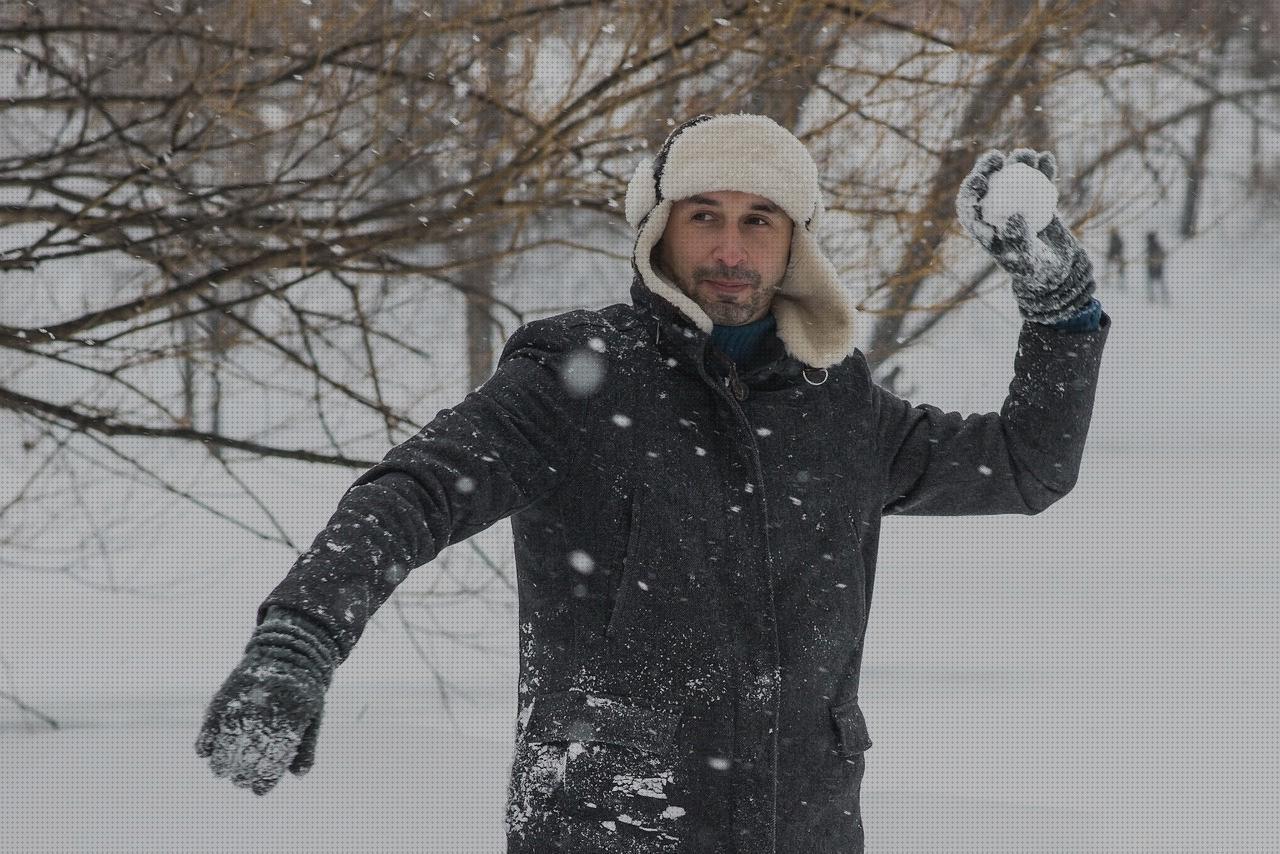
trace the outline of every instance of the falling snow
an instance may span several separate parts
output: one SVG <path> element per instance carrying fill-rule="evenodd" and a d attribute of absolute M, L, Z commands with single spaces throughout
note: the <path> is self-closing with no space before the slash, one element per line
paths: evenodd
<path fill-rule="evenodd" d="M 582 550 L 575 550 L 569 553 L 569 562 L 573 569 L 584 575 L 592 573 L 595 567 L 595 563 L 592 557 L 586 552 Z"/>
<path fill-rule="evenodd" d="M 587 398 L 601 389 L 606 375 L 606 360 L 592 349 L 579 348 L 569 353 L 565 358 L 559 368 L 560 381 L 570 396 L 574 398 Z"/>

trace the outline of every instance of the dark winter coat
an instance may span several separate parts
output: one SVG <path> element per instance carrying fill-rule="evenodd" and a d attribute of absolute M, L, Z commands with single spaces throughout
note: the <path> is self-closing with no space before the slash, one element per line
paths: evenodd
<path fill-rule="evenodd" d="M 511 515 L 518 578 L 520 657 L 516 742 L 507 809 L 509 852 L 698 852 L 702 854 L 851 854 L 864 848 L 859 793 L 871 740 L 859 704 L 859 676 L 882 514 L 1037 514 L 1068 493 L 1077 479 L 1109 317 L 1096 332 L 1070 333 L 1026 321 L 1021 328 L 1008 397 L 999 413 L 963 415 L 905 401 L 874 383 L 859 350 L 829 369 L 812 369 L 788 355 L 774 336 L 741 377 L 686 317 L 635 279 L 631 304 L 571 312 L 521 326 L 507 343 L 494 377 L 398 447 L 350 488 L 326 530 L 264 602 L 302 610 L 330 628 L 346 657 L 372 614 L 409 570 L 431 560 L 441 549 Z"/>

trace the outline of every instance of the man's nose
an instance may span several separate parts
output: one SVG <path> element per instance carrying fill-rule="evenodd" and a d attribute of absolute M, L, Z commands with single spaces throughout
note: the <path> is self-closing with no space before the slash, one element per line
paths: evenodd
<path fill-rule="evenodd" d="M 725 231 L 714 253 L 714 259 L 729 267 L 735 267 L 746 260 L 747 255 L 745 243 L 741 235 L 734 230 L 730 229 Z"/>

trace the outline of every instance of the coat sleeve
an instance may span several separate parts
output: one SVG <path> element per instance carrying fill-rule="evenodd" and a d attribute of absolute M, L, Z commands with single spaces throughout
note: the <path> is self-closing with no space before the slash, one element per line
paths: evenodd
<path fill-rule="evenodd" d="M 871 388 L 883 488 L 883 514 L 942 515 L 1037 514 L 1068 493 L 1076 483 L 1091 416 L 1103 347 L 1110 328 L 1110 317 L 1103 312 L 1097 331 L 1066 331 L 1024 321 L 1019 336 L 1012 381 L 1000 412 L 964 416 L 926 404 L 913 405 L 875 383 Z"/>
<path fill-rule="evenodd" d="M 577 383 L 564 383 L 565 357 L 578 352 L 589 370 L 604 371 L 599 325 L 583 319 L 587 312 L 572 312 L 521 326 L 507 342 L 493 376 L 455 406 L 442 410 L 414 436 L 389 451 L 382 461 L 357 478 L 341 498 L 329 522 L 257 609 L 259 623 L 274 604 L 303 613 L 328 628 L 346 660 L 369 620 L 411 570 L 432 560 L 443 548 L 471 536 L 551 493 L 565 476 L 584 429 L 586 411 L 592 397 Z"/>

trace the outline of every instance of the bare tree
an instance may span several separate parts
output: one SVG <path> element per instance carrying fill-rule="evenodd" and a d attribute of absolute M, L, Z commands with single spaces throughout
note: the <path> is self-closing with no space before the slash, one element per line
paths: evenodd
<path fill-rule="evenodd" d="M 5 116 L 0 178 L 8 194 L 0 213 L 0 270 L 7 278 L 0 324 L 0 404 L 23 434 L 27 468 L 0 507 L 0 542 L 14 548 L 48 533 L 29 514 L 60 500 L 42 487 L 55 470 L 70 481 L 85 464 L 198 507 L 262 539 L 296 548 L 268 503 L 252 491 L 236 468 L 267 457 L 364 469 L 430 415 L 433 394 L 447 400 L 459 390 L 453 382 L 424 387 L 422 366 L 439 360 L 406 311 L 452 291 L 471 309 L 460 328 L 476 342 L 466 380 L 482 379 L 492 354 L 495 323 L 519 322 L 540 305 L 536 289 L 516 303 L 496 298 L 490 271 L 542 249 L 607 254 L 609 249 L 574 237 L 600 235 L 580 224 L 593 217 L 617 233 L 625 226 L 620 199 L 639 149 L 653 133 L 649 106 L 724 66 L 758 61 L 772 19 L 747 2 L 717 11 L 687 3 L 676 40 L 641 6 L 591 2 L 459 5 L 450 14 L 405 3 L 315 0 L 301 16 L 278 16 L 254 2 L 156 4 L 135 2 L 9 7 L 0 14 L 0 40 L 16 89 L 0 106 Z M 141 449 L 177 443 L 204 450 L 242 495 L 238 503 L 215 500 L 216 488 L 182 486 L 180 458 Z M 286 413 L 281 420 L 253 424 L 249 415 L 266 411 Z M 543 49 L 566 49 L 553 63 L 538 61 Z M 298 419 L 296 401 L 310 407 L 310 418 Z"/>
<path fill-rule="evenodd" d="M 953 200 L 960 181 L 983 148 L 1017 143 L 1053 148 L 1062 141 L 1054 99 L 1067 86 L 1086 86 L 1098 104 L 1097 139 L 1086 154 L 1063 158 L 1063 196 L 1072 227 L 1106 213 L 1092 190 L 1112 168 L 1145 169 L 1152 185 L 1162 187 L 1177 140 L 1208 109 L 1243 111 L 1263 135 L 1278 130 L 1261 105 L 1280 87 L 1273 76 L 1232 91 L 1206 71 L 1201 37 L 1160 41 L 1155 0 L 1132 3 L 996 0 L 879 4 L 565 0 L 440 4 L 315 0 L 298 15 L 278 16 L 271 4 L 86 0 L 73 4 L 10 5 L 0 10 L 0 74 L 11 95 L 0 99 L 0 274 L 0 403 L 25 451 L 11 490 L 0 496 L 0 546 L 21 547 L 40 536 L 101 523 L 74 515 L 84 469 L 198 507 L 268 542 L 295 547 L 269 504 L 248 486 L 241 469 L 270 458 L 362 470 L 489 371 L 499 338 L 530 315 L 564 309 L 541 287 L 551 263 L 603 257 L 628 279 L 623 193 L 638 157 L 650 155 L 678 120 L 700 111 L 750 110 L 767 113 L 799 134 L 819 160 L 830 214 L 826 238 L 843 274 L 866 284 L 860 306 L 873 320 L 868 356 L 878 367 L 927 336 L 941 317 L 981 295 L 994 271 L 954 226 Z M 1153 107 L 1113 83 L 1135 68 L 1195 84 L 1195 97 Z M 212 485 L 184 486 L 172 448 L 197 450 L 234 486 L 234 503 Z M 465 367 L 451 374 L 437 367 L 463 352 Z"/>
<path fill-rule="evenodd" d="M 1197 112 L 1193 149 L 1186 159 L 1187 180 L 1179 229 L 1182 238 L 1189 238 L 1195 235 L 1198 212 L 1205 182 L 1205 170 L 1213 134 L 1213 118 L 1216 102 L 1208 101 Z M 1217 3 L 1210 10 L 1207 28 L 1212 44 L 1206 70 L 1209 86 L 1216 88 L 1221 78 L 1226 54 L 1238 27 L 1239 11 L 1233 3 Z"/>

